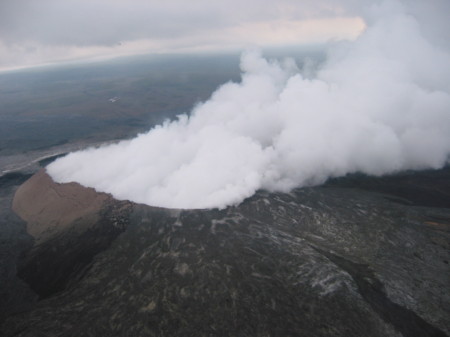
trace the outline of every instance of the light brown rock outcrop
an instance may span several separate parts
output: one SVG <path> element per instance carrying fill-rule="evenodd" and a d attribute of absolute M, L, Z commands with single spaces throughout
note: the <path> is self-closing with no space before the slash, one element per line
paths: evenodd
<path fill-rule="evenodd" d="M 108 200 L 113 199 L 110 195 L 97 192 L 93 189 L 84 187 L 77 183 L 69 183 L 61 184 L 54 182 L 50 176 L 46 173 L 45 169 L 42 169 L 19 187 L 14 197 L 12 207 L 14 212 L 27 222 L 27 232 L 34 237 L 36 244 L 43 242 L 65 231 L 69 230 L 78 232 L 85 230 L 87 225 L 96 223 L 99 216 L 99 212 Z"/>

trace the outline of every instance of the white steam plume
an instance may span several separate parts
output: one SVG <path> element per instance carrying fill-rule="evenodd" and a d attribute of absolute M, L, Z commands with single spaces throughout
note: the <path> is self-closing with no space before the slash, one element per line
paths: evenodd
<path fill-rule="evenodd" d="M 432 44 L 422 33 L 420 23 L 412 16 L 403 13 L 402 6 L 390 1 L 373 12 L 379 19 L 370 21 L 367 29 L 355 42 L 338 45 L 314 80 L 303 78 L 292 60 L 282 64 L 264 59 L 257 53 L 249 52 L 242 55 L 241 66 L 243 73 L 241 83 L 227 83 L 218 88 L 209 100 L 195 107 L 190 116 L 184 115 L 177 120 L 157 127 L 131 140 L 100 148 L 72 153 L 48 166 L 47 171 L 57 183 L 75 181 L 98 190 L 111 193 L 114 197 L 157 206 L 181 208 L 199 208 L 222 207 L 238 203 L 258 190 L 287 191 L 295 187 L 322 183 L 328 178 L 356 172 L 378 175 L 408 169 L 439 168 L 447 163 L 450 152 L 450 54 L 445 47 Z"/>

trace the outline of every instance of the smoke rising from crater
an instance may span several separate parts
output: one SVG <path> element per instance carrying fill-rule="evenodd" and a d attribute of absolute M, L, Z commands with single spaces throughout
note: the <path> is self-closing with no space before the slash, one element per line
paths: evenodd
<path fill-rule="evenodd" d="M 356 41 L 337 44 L 330 52 L 325 64 L 313 79 L 304 77 L 292 60 L 276 61 L 266 60 L 257 52 L 244 53 L 241 60 L 242 78 L 241 83 L 227 83 L 218 88 L 209 100 L 194 107 L 190 115 L 182 115 L 176 121 L 168 122 L 130 140 L 99 148 L 72 153 L 48 166 L 48 173 L 58 182 L 75 181 L 103 192 L 111 193 L 114 197 L 157 206 L 180 208 L 199 208 L 222 207 L 238 203 L 258 190 L 287 191 L 296 187 L 322 183 L 328 178 L 355 172 L 379 175 L 406 169 L 440 168 L 447 163 L 450 155 L 450 54 L 447 47 L 422 29 L 427 20 L 418 20 L 396 2 L 389 1 L 366 12 L 367 29 Z"/>

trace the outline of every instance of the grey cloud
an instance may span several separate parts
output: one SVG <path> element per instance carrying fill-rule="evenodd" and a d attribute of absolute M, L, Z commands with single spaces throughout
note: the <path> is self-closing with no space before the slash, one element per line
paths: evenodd
<path fill-rule="evenodd" d="M 213 24 L 220 26 L 221 19 L 216 13 L 212 12 L 207 15 L 201 15 L 192 8 L 172 8 L 170 2 L 163 2 L 166 6 L 160 6 L 144 2 L 105 1 L 101 0 L 87 1 L 54 1 L 50 0 L 36 1 L 19 0 L 10 4 L 3 3 L 1 10 L 0 25 L 1 37 L 9 42 L 17 42 L 30 40 L 46 44 L 88 45 L 107 45 L 130 39 L 163 37 L 180 35 L 188 31 L 192 32 L 198 29 L 205 29 Z"/>
<path fill-rule="evenodd" d="M 16 0 L 14 1 L 2 1 L 0 5 L 0 39 L 9 43 L 18 43 L 22 41 L 34 41 L 45 44 L 90 45 L 110 45 L 126 40 L 146 38 L 161 38 L 187 36 L 198 31 L 218 30 L 222 28 L 249 22 L 288 18 L 293 19 L 319 17 L 329 17 L 354 14 L 359 11 L 358 1 L 316 1 L 308 0 L 300 2 L 292 0 L 273 1 L 269 0 L 230 1 L 216 1 L 196 0 L 192 1 L 178 0 L 159 1 L 101 0 L 43 0 L 39 1 L 29 0 Z"/>

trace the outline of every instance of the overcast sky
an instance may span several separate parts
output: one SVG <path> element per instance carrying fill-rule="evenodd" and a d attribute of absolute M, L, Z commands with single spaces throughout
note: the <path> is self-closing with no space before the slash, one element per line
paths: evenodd
<path fill-rule="evenodd" d="M 215 51 L 260 46 L 275 46 L 294 45 L 323 42 L 333 39 L 354 39 L 364 28 L 364 23 L 351 1 L 346 1 L 345 5 L 336 1 L 298 0 L 222 0 L 216 1 L 204 0 L 4 0 L 0 4 L 0 69 L 44 63 L 50 63 L 61 60 L 94 56 L 108 56 L 141 53 Z"/>
<path fill-rule="evenodd" d="M 363 31 L 370 16 L 368 12 L 382 0 L 376 0 L 182 0 L 1 0 L 0 5 L 0 70 L 81 58 L 123 55 L 139 53 L 186 52 L 233 50 L 241 50 L 247 47 L 286 46 L 326 42 L 331 40 L 354 39 Z M 407 6 L 423 15 L 442 16 L 436 20 L 435 30 L 442 29 L 449 9 L 448 0 L 432 0 L 428 1 L 410 0 Z"/>

